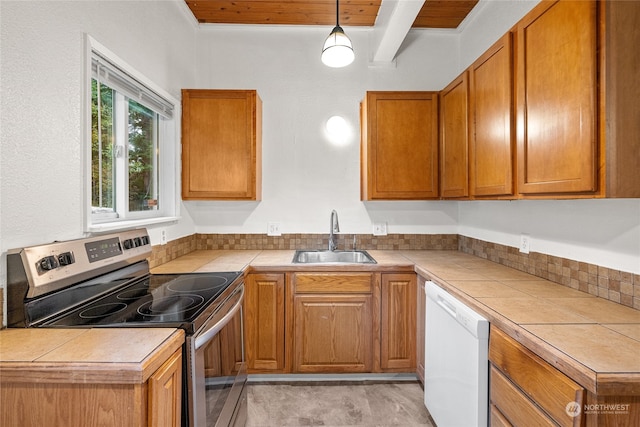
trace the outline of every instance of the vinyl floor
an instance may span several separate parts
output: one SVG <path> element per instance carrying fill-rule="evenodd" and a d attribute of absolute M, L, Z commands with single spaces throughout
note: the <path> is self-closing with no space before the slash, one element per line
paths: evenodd
<path fill-rule="evenodd" d="M 436 427 L 423 403 L 423 390 L 418 382 L 404 381 L 402 382 L 384 382 L 320 383 L 298 382 L 282 384 L 278 383 L 263 384 L 250 382 L 248 390 L 248 416 L 247 427 L 316 426 L 338 427 L 351 426 L 383 427 L 388 426 L 417 426 Z"/>

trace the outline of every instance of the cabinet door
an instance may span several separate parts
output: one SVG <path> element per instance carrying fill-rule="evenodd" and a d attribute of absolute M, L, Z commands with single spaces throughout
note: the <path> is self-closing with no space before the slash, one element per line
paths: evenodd
<path fill-rule="evenodd" d="M 596 5 L 594 1 L 561 1 L 542 3 L 517 24 L 516 41 L 517 72 L 516 77 L 518 175 L 518 192 L 527 195 L 550 193 L 569 193 L 592 192 L 596 190 L 597 160 L 597 50 Z"/>
<path fill-rule="evenodd" d="M 182 389 L 182 350 L 179 349 L 149 378 L 148 383 L 149 390 L 148 411 L 148 425 L 152 427 L 181 427 Z"/>
<path fill-rule="evenodd" d="M 437 92 L 368 92 L 361 106 L 362 135 L 361 148 L 361 199 L 366 200 L 383 200 L 387 199 L 406 200 L 432 199 L 438 197 L 438 101 Z"/>
<path fill-rule="evenodd" d="M 424 384 L 424 374 L 425 370 L 424 366 L 425 360 L 425 329 L 426 307 L 426 290 L 425 285 L 426 279 L 418 275 L 417 298 L 417 312 L 416 335 L 416 353 L 417 357 L 416 364 L 416 372 L 420 381 Z"/>
<path fill-rule="evenodd" d="M 343 372 L 371 372 L 373 363 L 372 353 L 372 295 L 346 295 L 296 295 L 294 299 L 295 320 L 294 329 L 294 372 L 302 373 Z"/>
<path fill-rule="evenodd" d="M 416 365 L 416 349 L 415 345 L 416 323 L 416 275 L 412 273 L 401 273 L 396 274 L 382 274 L 381 284 L 382 288 L 381 341 L 381 370 L 388 371 L 399 370 L 403 372 L 415 371 Z"/>
<path fill-rule="evenodd" d="M 186 89 L 182 91 L 183 100 L 182 135 L 182 198 L 186 200 L 202 199 L 209 200 L 222 199 L 259 200 L 261 187 L 261 101 L 255 90 L 208 90 Z"/>
<path fill-rule="evenodd" d="M 249 274 L 245 281 L 245 337 L 247 364 L 249 372 L 266 371 L 282 371 L 285 366 L 285 285 L 284 274 Z"/>
<path fill-rule="evenodd" d="M 441 195 L 444 198 L 461 198 L 469 196 L 468 185 L 468 84 L 467 73 L 466 71 L 443 90 L 440 94 L 440 174 Z"/>
<path fill-rule="evenodd" d="M 514 196 L 514 179 L 515 139 L 513 131 L 513 87 L 512 34 L 507 33 L 482 55 L 469 69 L 470 91 L 470 171 L 471 195 L 478 197 Z"/>

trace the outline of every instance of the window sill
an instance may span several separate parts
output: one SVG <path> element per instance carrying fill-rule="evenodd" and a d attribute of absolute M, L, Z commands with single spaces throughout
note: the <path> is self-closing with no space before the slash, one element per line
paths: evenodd
<path fill-rule="evenodd" d="M 176 223 L 181 217 L 160 217 L 158 218 L 153 218 L 134 220 L 130 220 L 114 222 L 108 222 L 97 224 L 93 224 L 86 227 L 86 232 L 97 233 L 112 231 L 121 231 L 129 229 L 139 228 L 147 226 L 168 223 Z"/>

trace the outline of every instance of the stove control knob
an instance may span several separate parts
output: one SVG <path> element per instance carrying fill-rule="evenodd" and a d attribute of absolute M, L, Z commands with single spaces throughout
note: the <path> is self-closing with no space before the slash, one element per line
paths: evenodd
<path fill-rule="evenodd" d="M 133 239 L 135 240 L 134 241 L 135 247 L 137 247 L 142 246 L 142 242 L 141 238 L 137 237 Z"/>
<path fill-rule="evenodd" d="M 134 248 L 132 239 L 128 239 L 123 242 L 123 244 L 125 249 L 131 249 L 133 246 Z"/>
<path fill-rule="evenodd" d="M 141 237 L 142 243 L 142 245 L 147 245 L 151 242 L 149 242 L 149 237 L 145 235 Z"/>
<path fill-rule="evenodd" d="M 74 256 L 72 252 L 66 252 L 59 255 L 58 256 L 58 261 L 60 266 L 66 266 L 74 263 L 75 261 Z"/>
<path fill-rule="evenodd" d="M 46 256 L 38 261 L 38 264 L 41 269 L 45 271 L 49 271 L 54 269 L 58 267 L 59 266 L 57 258 L 54 256 Z"/>

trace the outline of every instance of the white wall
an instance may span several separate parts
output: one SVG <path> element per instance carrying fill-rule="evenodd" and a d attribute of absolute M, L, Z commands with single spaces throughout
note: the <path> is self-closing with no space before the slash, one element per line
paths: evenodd
<path fill-rule="evenodd" d="M 343 69 L 330 69 L 320 62 L 321 47 L 331 28 L 298 28 L 293 33 L 289 27 L 237 27 L 203 26 L 198 39 L 197 81 L 201 87 L 257 89 L 263 101 L 263 199 L 260 203 L 192 202 L 185 204 L 196 224 L 197 232 L 240 233 L 266 233 L 268 221 L 280 221 L 282 233 L 327 233 L 331 209 L 338 211 L 342 233 L 371 233 L 373 221 L 387 221 L 389 233 L 456 233 L 457 209 L 455 202 L 364 203 L 360 201 L 359 150 L 359 104 L 367 90 L 440 90 L 450 81 L 458 66 L 458 34 L 454 31 L 415 31 L 405 43 L 394 67 L 379 69 L 369 68 L 371 30 L 352 28 L 345 29 L 353 42 L 356 58 L 354 63 Z M 324 131 L 325 121 L 334 114 L 342 115 L 352 127 L 347 145 L 333 146 Z"/>
<path fill-rule="evenodd" d="M 0 86 L 1 92 L 0 127 L 0 253 L 0 288 L 6 284 L 6 250 L 13 248 L 83 237 L 83 190 L 84 186 L 82 116 L 84 49 L 84 32 L 89 34 L 159 86 L 180 100 L 180 88 L 194 83 L 195 41 L 197 27 L 182 0 L 157 1 L 11 1 L 1 0 L 0 5 Z M 167 234 L 170 239 L 193 233 L 194 228 L 187 211 L 183 208 L 183 222 L 167 228 Z M 152 233 L 152 243 L 160 242 Z"/>

